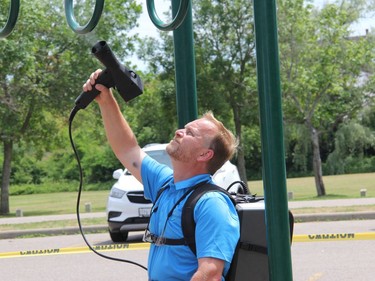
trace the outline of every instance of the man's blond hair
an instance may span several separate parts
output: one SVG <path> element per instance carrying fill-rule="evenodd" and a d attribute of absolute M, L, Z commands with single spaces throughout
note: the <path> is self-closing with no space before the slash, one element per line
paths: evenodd
<path fill-rule="evenodd" d="M 211 122 L 217 127 L 218 131 L 211 141 L 209 148 L 214 151 L 214 155 L 212 159 L 208 162 L 207 167 L 208 172 L 212 175 L 227 161 L 231 159 L 235 153 L 237 149 L 238 143 L 233 133 L 224 126 L 223 123 L 216 119 L 211 111 L 208 111 L 201 117 Z"/>

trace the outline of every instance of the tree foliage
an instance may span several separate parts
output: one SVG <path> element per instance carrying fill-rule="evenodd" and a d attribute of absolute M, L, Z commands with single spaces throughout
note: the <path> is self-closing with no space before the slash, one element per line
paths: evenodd
<path fill-rule="evenodd" d="M 256 142 L 249 139 L 250 135 L 258 132 L 258 110 L 255 65 L 255 43 L 253 9 L 249 1 L 236 1 L 201 1 L 194 6 L 195 18 L 194 22 L 197 60 L 197 81 L 199 94 L 198 98 L 201 108 L 213 110 L 221 120 L 225 120 L 228 126 L 232 127 L 239 141 L 237 163 L 242 180 L 247 181 L 245 162 L 246 155 L 245 148 L 252 148 Z"/>
<path fill-rule="evenodd" d="M 289 175 L 308 174 L 316 174 L 318 193 L 324 194 L 324 184 L 322 180 L 321 163 L 334 148 L 334 135 L 339 125 L 345 119 L 354 117 L 366 99 L 372 97 L 365 92 L 372 92 L 370 84 L 373 66 L 371 37 L 361 38 L 351 38 L 350 27 L 361 15 L 369 10 L 367 2 L 360 0 L 332 3 L 317 9 L 308 1 L 286 1 L 278 2 L 278 23 L 280 47 L 281 54 L 280 58 L 284 99 L 284 116 L 286 136 L 287 169 Z M 248 171 L 258 176 L 261 165 L 256 82 L 253 17 L 251 4 L 247 1 L 200 1 L 193 4 L 198 96 L 198 104 L 200 112 L 211 108 L 227 125 L 234 129 L 241 142 L 240 149 L 244 154 Z M 148 45 L 150 51 L 148 59 L 156 72 L 161 70 L 164 81 L 173 81 L 173 50 L 170 38 L 166 42 L 164 35 L 162 43 Z"/>
<path fill-rule="evenodd" d="M 325 195 L 325 189 L 322 177 L 322 164 L 320 143 L 322 134 L 333 131 L 344 119 L 354 116 L 362 106 L 364 95 L 364 84 L 358 83 L 367 63 L 373 59 L 373 50 L 366 37 L 351 37 L 349 26 L 357 20 L 364 5 L 363 1 L 344 1 L 339 4 L 327 4 L 321 9 L 316 9 L 311 5 L 306 5 L 302 0 L 292 1 L 280 1 L 279 15 L 281 24 L 279 25 L 280 37 L 281 69 L 283 85 L 284 105 L 284 110 L 287 122 L 305 125 L 309 131 L 313 154 L 312 161 L 318 195 Z M 353 6 L 354 3 L 361 6 Z"/>
<path fill-rule="evenodd" d="M 0 48 L 0 98 L 1 138 L 4 150 L 1 193 L 1 213 L 9 213 L 8 192 L 13 150 L 15 144 L 22 144 L 28 146 L 34 146 L 45 151 L 51 148 L 50 144 L 56 143 L 55 138 L 62 135 L 58 131 L 59 127 L 57 123 L 62 114 L 68 116 L 68 108 L 74 106 L 73 100 L 81 91 L 83 82 L 98 65 L 90 55 L 91 45 L 94 38 L 78 36 L 66 25 L 63 4 L 60 0 L 38 0 L 21 6 L 20 14 L 16 27 L 11 35 L 2 41 Z M 112 47 L 122 57 L 130 53 L 133 47 L 132 40 L 126 36 L 126 31 L 133 27 L 137 16 L 141 10 L 140 6 L 130 1 L 112 1 L 106 5 L 104 14 L 97 28 L 96 36 L 101 36 L 101 40 L 109 40 Z M 75 8 L 76 17 L 84 22 L 91 16 L 89 6 L 93 1 L 84 1 Z M 48 119 L 49 113 L 57 114 Z M 1 2 L 1 8 L 5 7 L 6 3 Z M 122 9 L 130 11 L 124 14 Z"/>
<path fill-rule="evenodd" d="M 373 172 L 375 167 L 375 108 L 373 104 L 371 104 L 364 107 L 358 115 L 358 118 L 350 120 L 341 124 L 335 135 L 335 143 L 333 152 L 329 154 L 326 165 L 327 172 L 331 174 L 340 174 L 358 172 Z"/>
<path fill-rule="evenodd" d="M 88 35 L 77 35 L 67 26 L 62 2 L 57 0 L 37 0 L 21 6 L 21 13 L 14 32 L 0 44 L 0 126 L 2 172 L 2 212 L 7 209 L 8 184 L 23 183 L 39 183 L 51 181 L 73 181 L 79 178 L 76 161 L 67 136 L 67 118 L 76 98 L 80 94 L 82 85 L 91 71 L 102 66 L 90 54 L 91 46 L 100 40 L 106 40 L 116 55 L 129 66 L 126 59 L 138 45 L 140 55 L 149 65 L 147 73 L 140 73 L 145 85 L 144 94 L 126 104 L 120 100 L 125 115 L 142 146 L 151 142 L 168 142 L 177 126 L 172 32 L 161 32 L 161 40 L 149 39 L 139 42 L 137 35 L 131 37 L 129 31 L 137 24 L 136 19 L 142 8 L 134 0 L 106 1 L 103 14 L 96 29 Z M 312 174 L 314 157 L 319 153 L 325 173 L 361 171 L 375 171 L 373 133 L 375 129 L 374 104 L 374 92 L 375 86 L 373 49 L 374 39 L 371 32 L 365 37 L 352 38 L 349 27 L 361 14 L 373 11 L 373 1 L 355 0 L 332 3 L 317 9 L 308 1 L 279 0 L 278 5 L 278 21 L 287 169 L 289 176 Z M 243 0 L 227 1 L 203 1 L 194 1 L 194 30 L 199 114 L 210 110 L 236 133 L 241 142 L 237 159 L 242 176 L 259 179 L 262 173 L 256 78 L 253 9 L 251 2 Z M 97 106 L 91 105 L 78 113 L 73 124 L 73 136 L 84 170 L 84 179 L 91 183 L 109 180 L 114 168 L 120 165 L 107 144 Z M 83 26 L 91 17 L 95 0 L 85 0 L 75 4 L 75 16 Z M 0 2 L 0 8 L 6 11 L 8 3 Z M 4 15 L 0 12 L 0 23 Z M 314 140 L 318 150 L 312 146 Z"/>

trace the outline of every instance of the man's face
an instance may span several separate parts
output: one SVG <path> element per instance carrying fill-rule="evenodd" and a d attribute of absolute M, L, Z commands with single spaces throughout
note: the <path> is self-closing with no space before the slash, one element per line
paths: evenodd
<path fill-rule="evenodd" d="M 196 120 L 189 123 L 182 129 L 177 130 L 174 137 L 169 144 L 166 149 L 171 158 L 178 161 L 187 162 L 195 162 L 198 156 L 206 151 L 209 147 L 211 141 L 215 135 L 217 131 L 217 129 L 213 123 L 206 119 L 202 118 Z"/>

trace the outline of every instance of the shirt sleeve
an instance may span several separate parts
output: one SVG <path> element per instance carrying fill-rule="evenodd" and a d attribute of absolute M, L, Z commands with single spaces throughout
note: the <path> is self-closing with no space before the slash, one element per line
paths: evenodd
<path fill-rule="evenodd" d="M 208 192 L 199 200 L 194 210 L 194 216 L 196 223 L 196 238 L 197 258 L 208 257 L 224 260 L 226 262 L 226 266 L 228 266 L 232 259 L 240 235 L 239 228 L 239 220 L 235 207 L 229 198 L 225 195 L 219 192 Z"/>

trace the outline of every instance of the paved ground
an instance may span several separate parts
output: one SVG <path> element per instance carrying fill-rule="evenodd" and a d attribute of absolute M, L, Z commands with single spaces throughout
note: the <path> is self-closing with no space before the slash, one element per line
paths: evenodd
<path fill-rule="evenodd" d="M 68 214 L 64 215 L 57 215 L 35 216 L 16 217 L 8 218 L 0 218 L 0 225 L 3 224 L 18 224 L 25 223 L 42 222 L 53 221 L 64 220 L 77 219 L 77 215 L 75 214 Z M 97 213 L 84 213 L 80 214 L 80 219 L 89 218 L 106 217 L 106 216 L 105 212 L 101 212 Z"/>
<path fill-rule="evenodd" d="M 375 205 L 375 198 L 358 198 L 356 199 L 345 199 L 325 200 L 303 201 L 293 201 L 289 202 L 289 207 L 291 210 L 301 208 L 317 208 L 322 207 L 343 206 L 366 205 Z M 297 222 L 328 221 L 340 220 L 367 219 L 371 220 L 375 219 L 375 212 L 371 211 L 367 212 L 358 212 L 336 213 L 326 213 L 322 214 L 318 213 L 310 214 L 298 214 L 294 215 L 296 223 Z M 51 221 L 77 219 L 76 214 L 69 214 L 65 215 L 35 216 L 4 218 L 0 218 L 0 225 L 9 224 L 15 224 Z M 68 227 L 60 229 L 39 229 L 15 231 L 6 231 L 0 232 L 0 239 L 13 238 L 22 235 L 26 235 L 36 233 L 51 233 L 55 234 L 64 233 L 77 233 L 78 229 L 77 227 Z M 80 219 L 89 218 L 105 218 L 106 216 L 105 212 L 98 213 L 80 213 Z M 106 224 L 93 226 L 84 227 L 85 231 L 104 230 L 108 228 Z"/>
<path fill-rule="evenodd" d="M 355 199 L 345 199 L 325 200 L 303 201 L 292 201 L 288 202 L 289 207 L 291 210 L 301 208 L 316 208 L 323 207 L 344 206 L 367 205 L 375 205 L 375 198 L 357 198 Z M 77 218 L 76 214 L 69 214 L 65 215 L 38 216 L 17 217 L 7 218 L 0 218 L 0 224 L 14 224 L 27 223 L 38 222 L 51 221 L 62 220 L 75 219 Z M 81 219 L 88 218 L 105 217 L 107 215 L 103 212 L 98 213 L 81 213 L 80 216 Z M 312 214 L 308 214 L 305 216 L 309 216 Z"/>
<path fill-rule="evenodd" d="M 375 198 L 356 198 L 354 199 L 344 199 L 324 200 L 302 201 L 290 201 L 288 204 L 291 209 L 301 208 L 314 207 L 323 207 L 344 206 L 365 205 L 374 205 L 375 203 Z"/>
<path fill-rule="evenodd" d="M 349 280 L 362 281 L 373 280 L 374 273 L 374 245 L 373 240 L 337 241 L 319 242 L 298 243 L 294 241 L 292 245 L 293 279 L 299 281 L 345 281 Z M 6 258 L 1 260 L 0 274 L 4 280 L 70 280 L 103 280 L 115 279 L 119 276 L 126 276 L 126 280 L 142 280 L 146 279 L 144 271 L 136 270 L 133 265 L 109 262 L 92 254 L 71 254 L 56 256 L 40 256 L 33 258 Z M 26 231 L 0 232 L 0 247 L 3 252 L 11 252 L 28 249 L 44 249 L 60 247 L 75 247 L 82 245 L 82 237 L 78 235 L 59 236 L 63 232 L 69 234 L 77 233 L 77 227 L 73 228 L 33 230 L 28 233 Z M 366 212 L 372 216 L 371 220 L 360 220 L 349 222 L 336 214 L 316 214 L 296 215 L 296 219 L 311 220 L 324 220 L 326 221 L 299 223 L 295 224 L 294 231 L 295 235 L 310 233 L 318 234 L 337 233 L 359 233 L 375 231 L 374 226 L 375 212 Z M 375 205 L 375 198 L 362 198 L 358 199 L 304 201 L 289 201 L 289 207 L 292 211 L 299 208 L 315 208 L 335 206 Z M 52 221 L 56 220 L 77 219 L 75 214 L 68 215 L 4 218 L 0 219 L 0 224 L 13 224 Z M 111 253 L 108 255 L 130 260 L 146 264 L 147 256 L 147 250 L 122 252 Z M 109 240 L 109 234 L 104 232 L 99 234 L 88 234 L 89 240 L 94 245 L 97 237 L 100 242 Z M 56 236 L 38 237 L 12 240 L 20 235 L 33 234 L 42 234 L 45 232 L 52 233 Z M 80 218 L 100 217 L 105 223 L 106 217 L 105 212 L 80 214 Z M 356 219 L 365 212 L 351 213 L 351 219 Z M 143 233 L 132 233 L 130 236 L 140 240 Z M 100 228 L 107 229 L 106 225 L 92 226 L 96 231 Z M 343 221 L 329 221 L 337 218 Z"/>
<path fill-rule="evenodd" d="M 99 257 L 93 253 L 80 250 L 85 244 L 80 234 L 60 236 L 36 237 L 20 239 L 0 239 L 0 272 L 1 280 L 12 281 L 55 281 L 114 280 L 123 279 L 127 281 L 147 280 L 147 274 L 143 269 L 121 262 L 115 262 Z M 363 240 L 356 239 L 342 241 L 335 239 L 327 241 L 293 241 L 291 251 L 293 280 L 298 281 L 365 281 L 374 280 L 375 270 L 375 247 L 374 238 Z M 296 224 L 295 235 L 338 233 L 361 233 L 370 232 L 375 235 L 374 220 L 368 221 L 355 221 L 323 222 L 300 223 Z M 129 234 L 130 242 L 134 245 L 133 249 L 117 248 L 116 250 L 102 252 L 108 256 L 132 261 L 147 266 L 148 250 L 147 246 L 142 243 L 142 232 L 134 232 Z M 108 233 L 90 234 L 86 236 L 91 245 L 107 247 L 111 242 Z M 64 253 L 51 255 L 45 253 L 45 250 L 58 249 Z M 253 272 L 257 270 L 253 263 L 249 265 Z M 28 252 L 38 253 L 37 255 L 27 255 Z"/>

